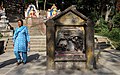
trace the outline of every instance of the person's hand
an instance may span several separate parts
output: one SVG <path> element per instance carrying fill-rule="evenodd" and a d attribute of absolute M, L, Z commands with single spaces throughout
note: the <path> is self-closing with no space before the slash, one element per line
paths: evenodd
<path fill-rule="evenodd" d="M 28 43 L 28 50 L 27 50 L 29 53 L 30 49 L 30 43 Z"/>

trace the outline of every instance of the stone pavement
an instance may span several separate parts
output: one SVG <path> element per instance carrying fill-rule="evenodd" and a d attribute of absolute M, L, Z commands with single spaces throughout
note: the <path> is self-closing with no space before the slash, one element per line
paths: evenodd
<path fill-rule="evenodd" d="M 1 55 L 0 56 L 0 75 L 35 75 L 39 74 L 40 75 L 44 75 L 45 74 L 46 66 L 46 56 L 45 52 L 28 52 L 28 60 L 27 64 L 23 65 L 23 64 L 18 65 L 20 66 L 16 66 L 16 60 L 13 52 L 7 52 Z"/>
<path fill-rule="evenodd" d="M 99 66 L 103 66 L 110 71 L 114 73 L 116 74 L 114 75 L 120 75 L 120 50 L 103 50 L 103 52 L 101 54 L 100 60 L 99 60 L 101 65 Z"/>
<path fill-rule="evenodd" d="M 34 51 L 28 52 L 28 63 L 24 65 L 22 64 L 21 64 L 18 66 L 16 66 L 16 62 L 15 57 L 13 52 L 7 52 L 3 54 L 0 55 L 0 75 L 119 75 L 120 73 L 120 51 L 110 50 L 112 51 L 103 51 L 99 60 L 98 65 L 98 69 L 92 70 L 88 70 L 84 68 L 76 68 L 72 66 L 72 68 L 57 68 L 54 70 L 47 70 L 46 63 L 46 52 L 36 52 Z M 64 64 L 60 65 L 63 66 L 63 65 Z"/>

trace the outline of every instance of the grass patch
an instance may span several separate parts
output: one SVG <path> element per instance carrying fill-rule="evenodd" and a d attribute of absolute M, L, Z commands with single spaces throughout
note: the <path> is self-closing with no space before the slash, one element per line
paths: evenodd
<path fill-rule="evenodd" d="M 0 32 L 0 40 L 3 36 Z"/>

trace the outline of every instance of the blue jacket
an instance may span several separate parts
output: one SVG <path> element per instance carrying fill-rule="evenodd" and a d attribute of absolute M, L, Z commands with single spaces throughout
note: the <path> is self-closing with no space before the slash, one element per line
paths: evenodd
<path fill-rule="evenodd" d="M 28 42 L 30 42 L 30 37 L 28 32 L 28 28 L 25 26 L 21 26 L 20 28 L 16 28 L 14 34 L 13 39 L 14 47 L 14 51 L 16 51 L 27 52 L 28 48 L 27 50 Z"/>

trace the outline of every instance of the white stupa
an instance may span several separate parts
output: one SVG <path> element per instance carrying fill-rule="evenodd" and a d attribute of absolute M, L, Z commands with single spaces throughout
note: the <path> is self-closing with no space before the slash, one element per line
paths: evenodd
<path fill-rule="evenodd" d="M 1 16 L 0 25 L 0 30 L 6 30 L 6 28 L 9 22 L 7 19 L 7 17 L 5 15 L 5 8 L 3 11 L 3 15 Z"/>

